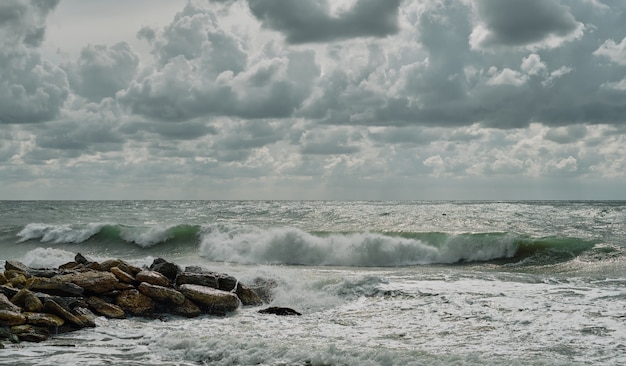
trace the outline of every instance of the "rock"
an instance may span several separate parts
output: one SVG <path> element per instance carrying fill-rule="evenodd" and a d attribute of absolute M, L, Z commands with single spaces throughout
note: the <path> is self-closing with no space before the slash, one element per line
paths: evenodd
<path fill-rule="evenodd" d="M 100 270 L 105 271 L 110 271 L 110 268 L 114 267 L 118 267 L 123 271 L 128 273 L 134 276 L 142 270 L 142 269 L 120 259 L 109 260 L 105 261 L 100 264 Z"/>
<path fill-rule="evenodd" d="M 116 303 L 119 307 L 128 312 L 134 315 L 145 315 L 150 314 L 153 312 L 155 305 L 152 299 L 141 293 L 135 289 L 123 291 L 116 299 Z"/>
<path fill-rule="evenodd" d="M 178 275 L 176 279 L 176 284 L 179 286 L 185 284 L 189 284 L 205 286 L 215 288 L 217 289 L 219 286 L 218 277 L 213 273 L 202 273 L 188 272 L 186 271 Z"/>
<path fill-rule="evenodd" d="M 114 304 L 109 303 L 102 299 L 96 296 L 92 296 L 87 299 L 87 303 L 92 310 L 99 314 L 109 318 L 113 318 L 120 319 L 125 318 L 125 313 L 123 309 L 118 306 Z"/>
<path fill-rule="evenodd" d="M 161 301 L 168 301 L 175 304 L 180 305 L 184 303 L 185 297 L 182 293 L 171 288 L 155 285 L 150 284 L 142 281 L 138 287 L 139 292 L 153 299 Z"/>
<path fill-rule="evenodd" d="M 241 301 L 242 305 L 247 306 L 258 306 L 263 304 L 263 301 L 255 291 L 240 283 L 238 283 L 237 287 L 236 294 Z"/>
<path fill-rule="evenodd" d="M 144 282 L 155 285 L 162 286 L 170 286 L 170 280 L 159 272 L 148 270 L 143 270 L 136 275 L 135 278 L 138 282 Z"/>
<path fill-rule="evenodd" d="M 6 261 L 5 264 L 5 271 L 15 271 L 20 272 L 24 274 L 27 274 L 30 269 L 31 268 L 22 263 L 18 261 Z"/>
<path fill-rule="evenodd" d="M 72 270 L 83 266 L 79 263 L 73 261 L 64 264 L 60 266 L 59 267 L 60 270 Z"/>
<path fill-rule="evenodd" d="M 28 289 L 54 295 L 65 296 L 82 296 L 84 292 L 84 289 L 78 285 L 70 282 L 61 281 L 57 279 L 53 279 L 36 277 L 31 277 L 33 278 L 28 279 L 25 285 Z"/>
<path fill-rule="evenodd" d="M 10 328 L 6 326 L 0 326 L 0 339 L 4 339 L 9 340 L 13 343 L 19 343 L 20 341 L 18 337 L 16 335 L 12 334 Z M 2 348 L 1 346 L 0 349 Z"/>
<path fill-rule="evenodd" d="M 271 314 L 283 316 L 291 316 L 295 315 L 299 316 L 302 315 L 302 314 L 290 308 L 282 307 L 270 307 L 265 309 L 259 310 L 259 313 L 264 314 Z"/>
<path fill-rule="evenodd" d="M 87 291 L 93 293 L 105 293 L 114 289 L 116 284 L 119 282 L 115 275 L 110 272 L 91 270 L 87 270 L 82 272 L 78 272 L 57 276 L 54 279 L 61 282 L 70 282 L 83 288 Z"/>
<path fill-rule="evenodd" d="M 41 277 L 46 278 L 50 278 L 59 274 L 59 270 L 55 269 L 50 269 L 44 268 L 46 269 L 30 269 L 27 274 L 30 276 Z"/>
<path fill-rule="evenodd" d="M 73 312 L 85 327 L 96 327 L 96 317 L 88 308 L 82 307 L 74 307 Z"/>
<path fill-rule="evenodd" d="M 8 280 L 7 279 L 4 274 L 5 273 L 0 273 L 0 285 L 2 285 L 6 284 Z"/>
<path fill-rule="evenodd" d="M 162 258 L 156 258 L 153 262 L 149 269 L 160 273 L 166 277 L 173 283 L 178 274 L 182 273 L 181 268 L 177 265 L 173 263 L 169 262 Z"/>
<path fill-rule="evenodd" d="M 238 308 L 240 303 L 239 299 L 235 294 L 205 286 L 189 284 L 182 284 L 179 289 L 185 296 L 193 301 L 207 312 L 213 314 L 221 314 L 234 311 Z"/>
<path fill-rule="evenodd" d="M 7 310 L 0 310 L 0 326 L 10 326 L 21 325 L 26 323 L 26 317 L 22 314 L 20 312 L 16 312 Z"/>
<path fill-rule="evenodd" d="M 23 288 L 27 281 L 27 279 L 24 273 L 12 270 L 10 271 L 5 271 L 5 273 L 4 273 L 7 278 L 7 285 L 8 285 L 14 288 Z"/>
<path fill-rule="evenodd" d="M 11 327 L 11 332 L 17 336 L 21 341 L 36 342 L 40 342 L 44 341 L 48 339 L 50 333 L 48 329 L 44 327 L 39 327 L 31 325 L 19 325 Z"/>
<path fill-rule="evenodd" d="M 10 298 L 14 296 L 19 290 L 8 285 L 1 285 L 0 288 L 0 294 L 3 294 Z"/>
<path fill-rule="evenodd" d="M 25 310 L 29 312 L 39 312 L 43 309 L 43 304 L 39 298 L 31 291 L 25 288 L 21 290 L 11 298 L 11 302 L 21 307 Z"/>
<path fill-rule="evenodd" d="M 194 317 L 201 316 L 202 310 L 189 299 L 185 298 L 184 302 L 182 304 L 177 306 L 172 309 L 172 312 L 178 315 L 184 316 L 189 318 Z"/>
<path fill-rule="evenodd" d="M 188 266 L 183 273 L 190 274 L 200 274 L 206 276 L 207 278 L 214 277 L 218 282 L 217 286 L 204 285 L 199 283 L 195 283 L 205 286 L 213 287 L 225 291 L 232 291 L 236 286 L 238 282 L 236 278 L 227 274 L 219 273 L 210 271 L 204 268 L 197 266 Z"/>
<path fill-rule="evenodd" d="M 121 282 L 120 282 L 116 284 L 115 289 L 115 290 L 119 290 L 122 291 L 131 289 L 135 288 L 132 284 Z"/>
<path fill-rule="evenodd" d="M 132 274 L 129 273 L 123 270 L 118 267 L 110 267 L 110 272 L 114 274 L 118 279 L 120 281 L 128 284 L 132 284 L 135 280 L 135 279 Z"/>
<path fill-rule="evenodd" d="M 26 317 L 26 323 L 33 325 L 51 327 L 58 327 L 63 326 L 65 322 L 63 319 L 56 315 L 48 313 L 30 312 L 26 312 L 22 314 Z"/>
<path fill-rule="evenodd" d="M 21 308 L 9 300 L 4 294 L 0 294 L 0 310 L 4 310 L 12 312 L 21 312 Z"/>
<path fill-rule="evenodd" d="M 83 328 L 84 326 L 82 321 L 75 315 L 70 312 L 69 309 L 66 309 L 53 300 L 45 300 L 43 308 L 44 312 L 50 313 L 58 316 L 68 322 L 72 325 L 79 328 Z"/>
<path fill-rule="evenodd" d="M 249 287 L 254 290 L 265 303 L 270 303 L 273 299 L 273 291 L 278 285 L 276 281 L 269 279 L 260 278 L 256 278 L 253 282 Z"/>
<path fill-rule="evenodd" d="M 86 257 L 80 253 L 77 253 L 75 256 L 75 262 L 83 265 L 87 265 L 87 264 L 95 262 L 95 261 L 90 258 Z"/>

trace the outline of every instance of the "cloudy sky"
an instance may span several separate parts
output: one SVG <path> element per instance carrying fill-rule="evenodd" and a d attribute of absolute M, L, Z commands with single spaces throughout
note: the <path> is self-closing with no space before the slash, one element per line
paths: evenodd
<path fill-rule="evenodd" d="M 622 0 L 166 0 L 4 0 L 0 2 L 0 199 L 547 199 L 626 199 L 626 2 Z"/>

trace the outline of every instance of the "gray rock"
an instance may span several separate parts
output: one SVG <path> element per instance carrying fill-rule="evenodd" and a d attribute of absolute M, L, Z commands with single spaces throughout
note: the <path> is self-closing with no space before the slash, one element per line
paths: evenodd
<path fill-rule="evenodd" d="M 190 299 L 208 313 L 213 314 L 222 314 L 234 311 L 240 306 L 240 300 L 235 294 L 205 286 L 189 284 L 182 284 L 179 289 L 186 297 Z"/>

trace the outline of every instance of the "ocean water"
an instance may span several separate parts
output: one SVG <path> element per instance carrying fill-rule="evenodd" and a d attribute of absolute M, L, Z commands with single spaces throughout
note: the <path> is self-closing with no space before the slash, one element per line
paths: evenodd
<path fill-rule="evenodd" d="M 77 251 L 98 260 L 121 258 L 138 265 L 149 265 L 155 257 L 163 257 L 182 266 L 199 265 L 233 275 L 245 283 L 260 278 L 276 281 L 272 305 L 292 307 L 304 314 L 299 317 L 281 317 L 259 314 L 256 307 L 246 307 L 224 317 L 207 316 L 191 319 L 169 316 L 163 320 L 98 318 L 96 328 L 58 335 L 43 343 L 6 344 L 0 352 L 0 365 L 495 365 L 626 365 L 626 202 L 556 202 L 524 201 L 511 202 L 237 201 L 0 201 L 0 270 L 6 260 L 18 260 L 33 267 L 54 267 L 72 260 Z"/>

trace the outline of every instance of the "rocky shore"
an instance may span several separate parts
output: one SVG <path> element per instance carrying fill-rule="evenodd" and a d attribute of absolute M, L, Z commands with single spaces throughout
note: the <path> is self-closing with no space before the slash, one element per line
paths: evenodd
<path fill-rule="evenodd" d="M 148 268 L 140 268 L 120 259 L 109 260 L 99 263 L 79 254 L 75 255 L 75 260 L 53 269 L 43 269 L 31 268 L 17 261 L 6 261 L 4 273 L 0 273 L 0 349 L 3 341 L 18 342 L 22 341 L 42 342 L 52 335 L 96 326 L 96 317 L 101 316 L 118 319 L 133 316 L 158 318 L 171 314 L 187 317 L 196 317 L 204 314 L 223 315 L 236 310 L 241 306 L 260 306 L 271 300 L 271 290 L 276 283 L 260 279 L 249 285 L 244 284 L 228 274 L 218 273 L 196 266 L 182 267 L 158 257 Z M 269 307 L 259 312 L 280 315 L 301 315 L 292 309 Z"/>

